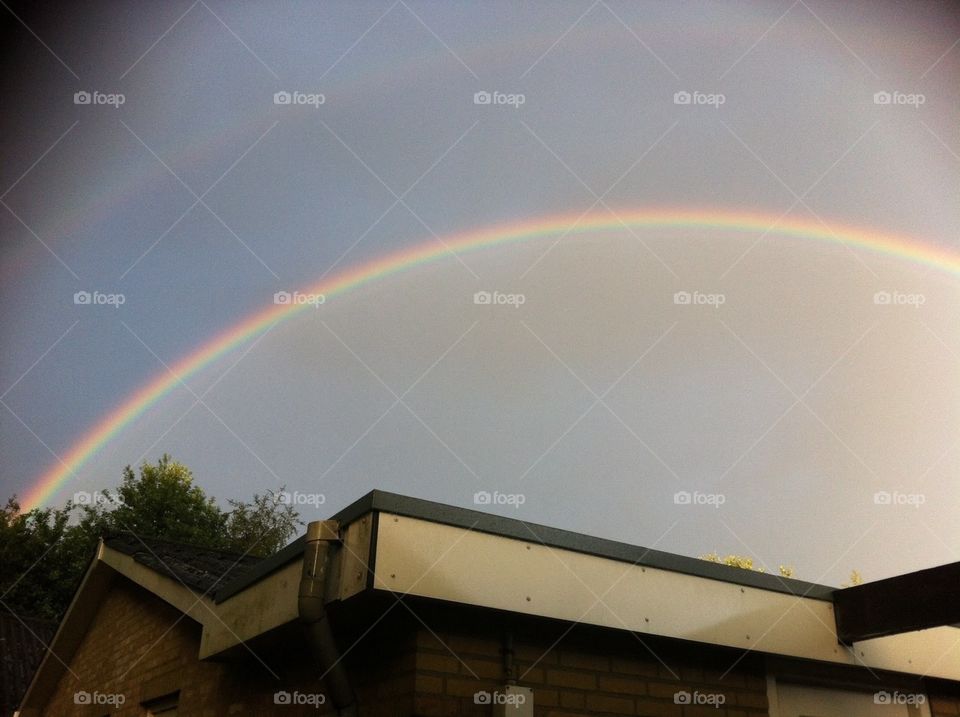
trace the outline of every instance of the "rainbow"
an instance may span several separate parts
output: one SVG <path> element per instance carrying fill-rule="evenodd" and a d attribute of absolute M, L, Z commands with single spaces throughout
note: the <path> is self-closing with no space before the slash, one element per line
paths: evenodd
<path fill-rule="evenodd" d="M 301 291 L 306 294 L 323 294 L 327 299 L 401 272 L 451 256 L 451 252 L 462 254 L 546 237 L 575 236 L 601 231 L 629 228 L 700 228 L 766 234 L 862 247 L 871 251 L 907 260 L 960 276 L 960 255 L 935 246 L 868 229 L 842 226 L 828 228 L 821 223 L 781 219 L 763 214 L 709 210 L 652 210 L 619 211 L 617 216 L 586 219 L 572 215 L 555 215 L 518 223 L 497 225 L 450 236 L 440 242 L 432 241 L 386 255 L 322 278 L 314 285 Z M 269 304 L 209 340 L 133 393 L 70 447 L 69 451 L 37 479 L 22 501 L 25 511 L 44 504 L 105 444 L 183 381 L 279 322 L 290 318 L 311 306 L 311 304 Z"/>

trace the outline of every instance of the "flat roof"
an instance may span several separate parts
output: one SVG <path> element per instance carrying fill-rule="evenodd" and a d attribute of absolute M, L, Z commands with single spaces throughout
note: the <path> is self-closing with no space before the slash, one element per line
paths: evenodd
<path fill-rule="evenodd" d="M 832 602 L 836 588 L 777 575 L 750 570 L 592 536 L 521 520 L 379 490 L 373 490 L 330 517 L 346 525 L 371 512 L 383 512 L 471 530 L 477 532 L 531 542 L 644 567 L 649 567 L 806 598 Z M 241 577 L 226 584 L 215 593 L 215 601 L 219 604 L 302 554 L 306 536 L 301 536 L 274 555 L 260 562 Z"/>

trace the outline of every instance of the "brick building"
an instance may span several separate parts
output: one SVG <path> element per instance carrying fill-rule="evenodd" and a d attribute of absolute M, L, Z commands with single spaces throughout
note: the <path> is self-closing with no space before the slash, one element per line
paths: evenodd
<path fill-rule="evenodd" d="M 123 535 L 102 543 L 21 705 L 21 715 L 174 716 L 359 714 L 363 715 L 638 715 L 691 717 L 829 717 L 869 715 L 913 717 L 960 715 L 960 629 L 946 622 L 938 596 L 957 594 L 957 566 L 841 591 L 415 499 L 374 491 L 327 521 L 310 524 L 307 534 L 270 558 L 259 560 Z M 930 587 L 934 600 L 918 600 L 910 592 Z"/>

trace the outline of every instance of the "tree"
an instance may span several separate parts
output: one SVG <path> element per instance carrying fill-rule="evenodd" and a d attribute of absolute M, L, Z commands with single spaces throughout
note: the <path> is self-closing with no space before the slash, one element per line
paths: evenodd
<path fill-rule="evenodd" d="M 286 544 L 302 523 L 294 507 L 279 500 L 280 493 L 256 494 L 251 502 L 228 500 L 229 510 L 224 510 L 195 483 L 189 468 L 165 455 L 155 464 L 143 463 L 136 474 L 130 466 L 125 467 L 119 487 L 96 492 L 80 505 L 69 500 L 63 508 L 39 508 L 23 513 L 14 495 L 0 512 L 0 604 L 19 615 L 59 619 L 65 611 L 101 537 L 119 532 L 130 532 L 141 537 L 167 540 L 258 556 L 270 555 Z"/>
<path fill-rule="evenodd" d="M 93 538 L 109 533 L 124 532 L 261 556 L 272 554 L 286 543 L 301 523 L 297 511 L 278 499 L 279 493 L 256 494 L 252 502 L 228 500 L 231 510 L 224 511 L 194 483 L 191 471 L 184 465 L 164 454 L 156 465 L 142 463 L 137 476 L 129 466 L 124 469 L 121 485 L 114 493 L 105 489 L 92 504 L 80 506 L 83 513 L 80 523 L 83 530 Z"/>
<path fill-rule="evenodd" d="M 121 484 L 115 493 L 107 489 L 95 495 L 90 505 L 78 506 L 83 514 L 79 525 L 92 537 L 123 531 L 146 537 L 163 538 L 196 545 L 216 548 L 223 547 L 227 541 L 226 528 L 227 516 L 205 492 L 193 483 L 193 476 L 188 468 L 164 454 L 155 466 L 144 462 L 139 469 L 139 477 L 129 465 L 124 469 Z"/>
<path fill-rule="evenodd" d="M 22 514 L 17 498 L 13 495 L 7 502 L 0 514 L 0 605 L 15 613 L 47 618 L 56 618 L 76 587 L 78 568 L 90 558 L 85 543 L 76 528 L 69 525 L 69 511 L 65 509 L 36 509 Z"/>
<path fill-rule="evenodd" d="M 229 499 L 228 504 L 234 509 L 228 514 L 226 523 L 227 543 L 226 547 L 237 552 L 247 552 L 253 555 L 260 556 L 272 554 L 284 545 L 302 522 L 293 506 L 280 500 L 282 490 L 276 493 L 255 494 L 251 504 Z"/>

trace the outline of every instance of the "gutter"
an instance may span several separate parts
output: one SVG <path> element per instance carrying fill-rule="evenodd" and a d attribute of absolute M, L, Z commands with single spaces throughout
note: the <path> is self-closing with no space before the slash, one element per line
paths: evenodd
<path fill-rule="evenodd" d="M 298 597 L 298 608 L 299 616 L 304 625 L 308 642 L 328 687 L 331 700 L 339 715 L 346 717 L 354 717 L 357 713 L 356 699 L 336 644 L 325 608 L 326 583 L 330 577 L 331 557 L 334 544 L 340 542 L 338 520 L 328 520 L 308 523 L 304 549 L 303 566 Z"/>

